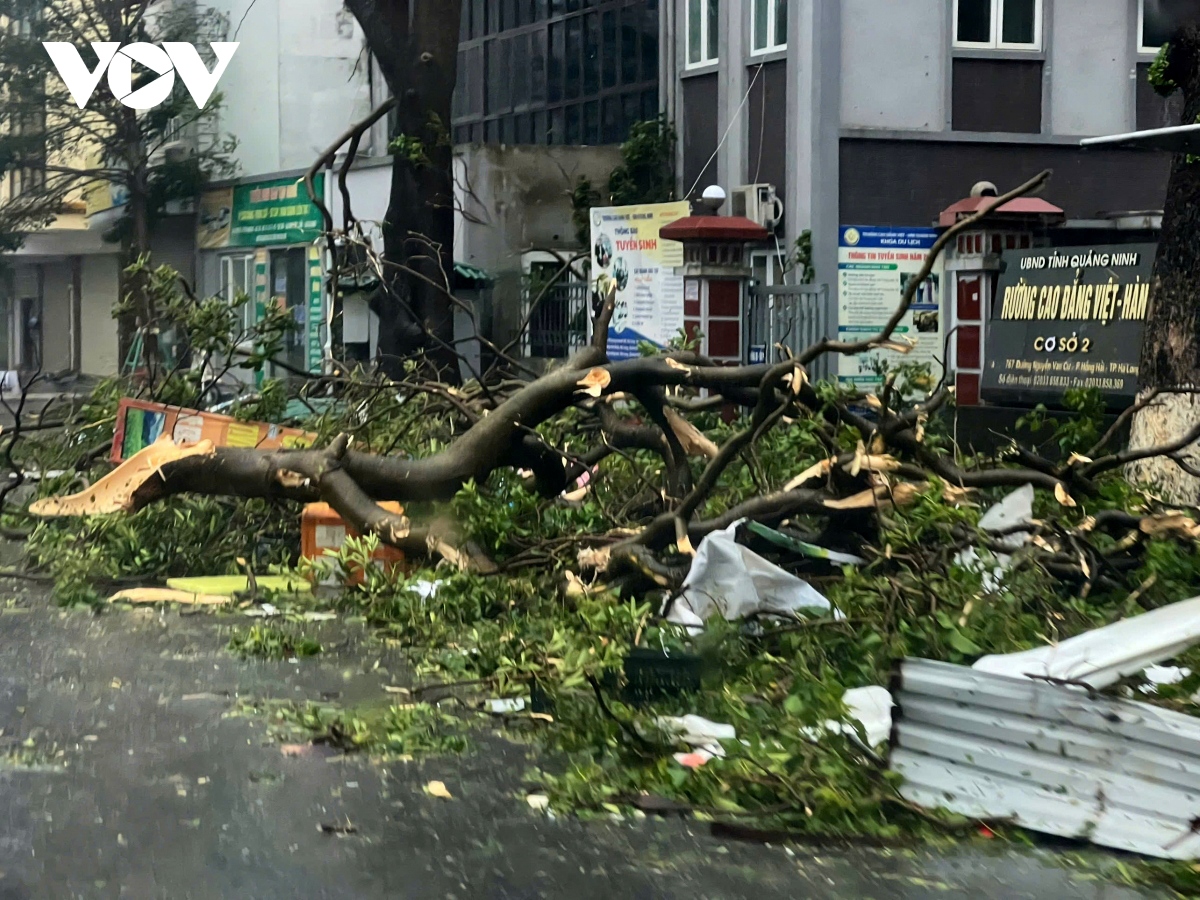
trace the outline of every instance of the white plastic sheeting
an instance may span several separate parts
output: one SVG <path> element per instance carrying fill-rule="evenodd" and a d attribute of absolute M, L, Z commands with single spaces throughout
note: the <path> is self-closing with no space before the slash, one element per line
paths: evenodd
<path fill-rule="evenodd" d="M 890 767 L 904 777 L 900 793 L 912 802 L 977 818 L 1009 820 L 1033 830 L 1162 858 L 1192 859 L 1200 855 L 1200 834 L 1192 826 L 1200 817 L 1200 720 L 1134 701 L 1091 697 L 1081 690 L 1023 678 L 1012 678 L 940 662 L 907 659 L 901 666 L 895 697 L 898 709 Z"/>
<path fill-rule="evenodd" d="M 735 540 L 740 521 L 721 531 L 710 533 L 701 542 L 684 583 L 682 592 L 673 605 L 668 616 L 669 621 L 696 628 L 716 612 L 732 622 L 757 614 L 793 616 L 802 609 L 831 614 L 832 607 L 829 601 L 808 583 L 775 565 Z"/>
<path fill-rule="evenodd" d="M 1012 552 L 1019 550 L 1031 538 L 1028 531 L 1010 531 L 1018 526 L 1032 523 L 1032 506 L 1034 498 L 1033 484 L 1027 484 L 1005 496 L 1003 500 L 988 509 L 980 519 L 979 528 L 983 531 L 998 534 L 994 541 L 998 548 Z M 994 555 L 996 566 L 983 570 L 983 589 L 989 593 L 999 588 L 1012 556 L 998 551 Z M 957 555 L 955 562 L 967 568 L 983 567 L 983 562 L 975 548 L 968 548 Z"/>
<path fill-rule="evenodd" d="M 657 718 L 656 724 L 665 731 L 675 734 L 681 742 L 688 744 L 692 749 L 692 753 L 678 753 L 674 755 L 675 760 L 681 764 L 689 767 L 698 767 L 715 757 L 725 757 L 725 751 L 720 742 L 724 740 L 736 740 L 736 731 L 734 726 L 727 724 L 714 722 L 696 714 L 688 714 L 683 716 L 663 716 Z"/>

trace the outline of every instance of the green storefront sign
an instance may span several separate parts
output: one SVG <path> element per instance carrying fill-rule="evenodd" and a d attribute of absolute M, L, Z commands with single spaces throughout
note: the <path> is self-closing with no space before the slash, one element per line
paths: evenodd
<path fill-rule="evenodd" d="M 309 372 L 317 373 L 321 371 L 324 356 L 321 338 L 321 327 L 324 314 L 322 291 L 322 273 L 319 249 L 311 246 L 308 251 L 308 260 L 309 286 L 306 335 L 307 341 L 307 367 Z"/>
<path fill-rule="evenodd" d="M 288 178 L 233 187 L 232 210 L 228 241 L 228 246 L 251 246 L 312 243 L 319 238 L 322 227 L 322 218 L 319 209 L 310 199 L 303 179 Z M 314 190 L 318 197 L 323 196 L 324 174 L 319 172 L 314 178 Z"/>

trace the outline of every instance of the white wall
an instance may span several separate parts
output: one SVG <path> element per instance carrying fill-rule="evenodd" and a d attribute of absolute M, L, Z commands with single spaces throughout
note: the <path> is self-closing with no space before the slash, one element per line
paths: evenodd
<path fill-rule="evenodd" d="M 83 257 L 82 269 L 80 313 L 81 317 L 81 369 L 83 373 L 102 376 L 116 373 L 119 369 L 117 335 L 117 324 L 111 314 L 117 301 L 118 263 L 115 255 L 95 255 Z"/>
<path fill-rule="evenodd" d="M 210 4 L 227 15 L 231 24 L 229 39 L 241 44 L 220 83 L 225 100 L 219 123 L 221 132 L 234 135 L 240 141 L 236 155 L 243 177 L 308 167 L 318 153 L 343 131 L 370 111 L 369 76 L 361 31 L 339 0 L 215 0 Z"/>
<path fill-rule="evenodd" d="M 1100 135 L 1126 132 L 1130 128 L 1126 98 L 1132 91 L 1130 79 L 1133 68 L 1131 29 L 1136 26 L 1128 0 L 1056 0 L 1050 6 L 1053 15 L 1049 37 L 1051 42 L 1050 115 L 1053 133 L 1069 135 Z"/>
<path fill-rule="evenodd" d="M 947 1 L 941 0 L 842 0 L 841 101 L 843 127 L 937 131 L 945 128 L 945 72 L 950 43 L 946 34 Z"/>

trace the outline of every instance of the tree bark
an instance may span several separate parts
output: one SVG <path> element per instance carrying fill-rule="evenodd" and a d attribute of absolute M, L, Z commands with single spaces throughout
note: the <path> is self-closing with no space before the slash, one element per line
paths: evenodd
<path fill-rule="evenodd" d="M 404 361 L 423 354 L 444 381 L 458 381 L 458 358 L 454 344 L 453 286 L 454 240 L 453 146 L 450 133 L 451 101 L 456 82 L 461 0 L 345 0 L 363 29 L 367 44 L 396 99 L 391 190 L 384 231 L 384 282 L 371 303 L 380 320 L 379 352 L 382 369 L 393 378 L 401 374 Z"/>
<path fill-rule="evenodd" d="M 1139 376 L 1142 399 L 1153 389 L 1188 388 L 1200 384 L 1200 306 L 1196 305 L 1200 289 L 1200 158 L 1179 153 L 1174 160 L 1164 205 L 1162 232 L 1155 264 L 1153 297 L 1145 324 Z M 1200 416 L 1196 395 L 1185 393 L 1161 394 L 1134 416 L 1131 428 L 1131 448 L 1138 449 L 1156 445 L 1188 431 Z M 1190 23 L 1179 30 L 1169 43 L 1166 76 L 1183 95 L 1183 122 L 1195 122 L 1200 114 L 1200 23 Z M 1190 504 L 1200 501 L 1200 480 L 1191 476 L 1166 457 L 1142 460 L 1128 467 L 1131 480 L 1155 482 L 1171 502 Z M 1195 462 L 1197 450 L 1194 446 L 1185 455 Z"/>

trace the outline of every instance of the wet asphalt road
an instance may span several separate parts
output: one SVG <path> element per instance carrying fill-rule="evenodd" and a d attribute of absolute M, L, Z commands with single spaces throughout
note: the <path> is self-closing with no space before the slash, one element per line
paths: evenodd
<path fill-rule="evenodd" d="M 155 611 L 63 612 L 28 594 L 0 613 L 0 742 L 8 748 L 32 738 L 34 749 L 0 767 L 0 900 L 87 898 L 531 898 L 792 898 L 1045 897 L 1060 900 L 1111 900 L 1154 895 L 1115 887 L 1075 868 L 1060 868 L 1051 853 L 955 849 L 946 854 L 854 848 L 782 848 L 714 840 L 702 824 L 658 819 L 615 824 L 551 820 L 527 807 L 520 786 L 528 749 L 496 740 L 468 757 L 376 766 L 362 759 L 327 760 L 316 754 L 286 758 L 258 720 L 229 715 L 238 697 L 314 699 L 333 696 L 350 703 L 377 698 L 386 683 L 405 683 L 401 662 L 348 626 L 331 622 L 320 636 L 334 651 L 299 664 L 242 662 L 224 652 L 230 618 Z M 429 779 L 443 779 L 455 800 L 428 798 L 421 789 Z M 320 826 L 351 823 L 352 835 L 327 834 Z"/>

